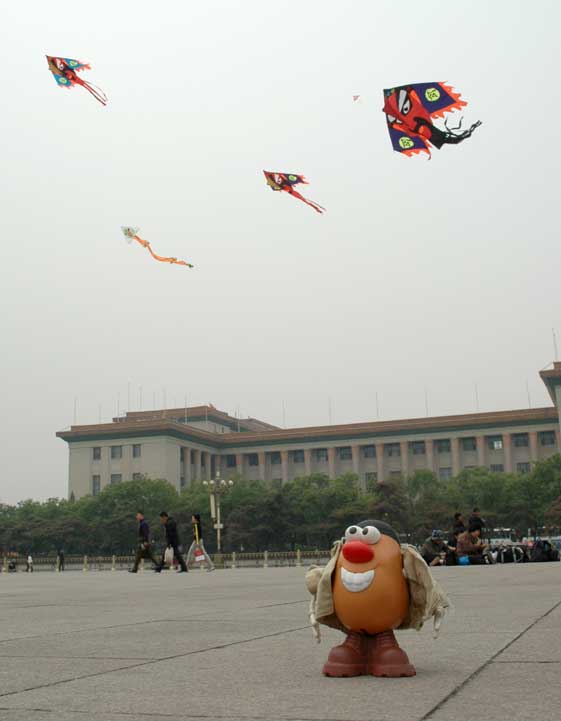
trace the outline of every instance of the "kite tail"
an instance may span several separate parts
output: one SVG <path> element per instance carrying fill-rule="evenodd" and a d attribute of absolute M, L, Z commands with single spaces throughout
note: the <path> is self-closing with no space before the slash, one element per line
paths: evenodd
<path fill-rule="evenodd" d="M 82 86 L 99 102 L 103 105 L 106 106 L 108 102 L 108 99 L 104 92 L 98 87 L 76 76 L 75 81 Z"/>
<path fill-rule="evenodd" d="M 462 118 L 459 124 L 456 128 L 449 128 L 445 120 L 445 125 L 447 132 L 443 134 L 442 143 L 452 144 L 456 144 L 461 142 L 465 139 L 470 137 L 473 133 L 482 123 L 482 121 L 478 120 L 470 126 L 470 128 L 459 133 L 453 132 L 461 129 Z"/>
<path fill-rule="evenodd" d="M 299 192 L 291 188 L 289 192 L 292 195 L 313 208 L 319 213 L 322 214 L 326 209 L 313 201 L 310 200 L 301 195 Z"/>
<path fill-rule="evenodd" d="M 144 240 L 138 236 L 134 234 L 133 239 L 135 240 L 141 245 L 145 248 L 147 248 L 151 253 L 151 249 L 149 241 Z"/>

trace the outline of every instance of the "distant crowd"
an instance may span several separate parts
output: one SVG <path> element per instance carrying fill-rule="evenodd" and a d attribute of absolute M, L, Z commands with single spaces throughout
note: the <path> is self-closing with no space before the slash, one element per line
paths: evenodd
<path fill-rule="evenodd" d="M 540 539 L 527 544 L 507 542 L 493 544 L 483 539 L 486 525 L 479 508 L 475 507 L 468 519 L 467 527 L 462 513 L 458 512 L 454 514 L 452 531 L 448 535 L 440 530 L 434 530 L 421 547 L 421 554 L 428 566 L 451 565 L 490 565 L 494 563 L 559 561 L 559 553 L 549 541 Z"/>

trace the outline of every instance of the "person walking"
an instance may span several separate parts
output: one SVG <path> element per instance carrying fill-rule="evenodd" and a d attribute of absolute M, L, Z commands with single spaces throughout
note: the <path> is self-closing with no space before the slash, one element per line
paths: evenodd
<path fill-rule="evenodd" d="M 138 511 L 135 516 L 138 523 L 138 544 L 134 564 L 132 569 L 128 569 L 130 573 L 138 573 L 138 567 L 142 558 L 147 558 L 151 560 L 156 568 L 162 570 L 158 562 L 154 556 L 150 541 L 150 531 L 148 522 L 146 520 L 142 511 Z"/>
<path fill-rule="evenodd" d="M 207 572 L 215 571 L 215 567 L 205 548 L 202 533 L 202 527 L 200 518 L 200 514 L 196 513 L 192 515 L 191 521 L 193 528 L 193 540 L 188 552 L 186 561 L 188 566 L 195 554 L 197 547 L 203 553 L 205 561 L 207 565 Z"/>
<path fill-rule="evenodd" d="M 57 558 L 58 568 L 60 572 L 63 572 L 65 568 L 65 560 L 64 551 L 60 548 L 57 553 Z"/>
<path fill-rule="evenodd" d="M 167 512 L 163 511 L 160 514 L 161 522 L 164 526 L 166 537 L 167 548 L 172 548 L 174 557 L 179 563 L 181 569 L 177 572 L 187 572 L 188 569 L 184 559 L 179 549 L 180 543 L 176 520 L 169 516 Z M 161 571 L 165 563 L 165 549 L 158 569 L 154 570 Z"/>
<path fill-rule="evenodd" d="M 33 559 L 31 555 L 31 553 L 29 553 L 27 558 L 27 562 L 26 569 L 28 573 L 31 572 L 33 572 Z"/>

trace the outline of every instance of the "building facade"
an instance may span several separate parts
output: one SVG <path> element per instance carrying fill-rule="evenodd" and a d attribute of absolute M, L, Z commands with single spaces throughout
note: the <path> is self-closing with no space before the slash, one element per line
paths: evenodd
<path fill-rule="evenodd" d="M 212 478 L 218 473 L 225 478 L 238 474 L 244 478 L 284 483 L 296 477 L 318 472 L 334 477 L 350 472 L 357 475 L 363 488 L 425 468 L 444 478 L 455 476 L 462 470 L 482 466 L 496 472 L 529 472 L 533 463 L 561 452 L 561 363 L 555 362 L 553 368 L 540 374 L 554 403 L 551 407 L 402 420 L 288 429 L 281 429 L 256 419 L 236 419 L 210 405 L 194 408 L 131 412 L 106 424 L 75 426 L 56 434 L 69 444 L 69 495 L 76 497 L 98 493 L 109 484 L 144 477 L 166 479 L 178 489 L 188 487 L 194 482 Z"/>

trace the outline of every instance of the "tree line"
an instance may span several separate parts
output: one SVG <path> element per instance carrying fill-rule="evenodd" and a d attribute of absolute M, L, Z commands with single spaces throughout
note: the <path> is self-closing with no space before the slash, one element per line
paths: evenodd
<path fill-rule="evenodd" d="M 517 528 L 521 536 L 546 526 L 561 527 L 561 454 L 549 459 L 536 463 L 529 474 L 494 473 L 484 468 L 466 469 L 453 479 L 441 480 L 429 471 L 417 471 L 412 476 L 370 485 L 366 492 L 362 491 L 356 475 L 346 474 L 332 480 L 322 473 L 301 477 L 281 486 L 265 482 L 234 478 L 234 485 L 222 500 L 223 550 L 254 552 L 266 550 L 325 549 L 351 524 L 366 518 L 385 520 L 412 542 L 420 542 L 435 528 L 450 530 L 454 511 L 468 513 L 478 505 L 489 528 Z M 0 504 L 0 552 L 15 551 L 21 554 L 48 554 L 62 548 L 68 554 L 130 554 L 136 542 L 136 511 L 142 509 L 150 523 L 155 541 L 164 541 L 158 515 L 163 509 L 175 517 L 184 544 L 191 540 L 191 513 L 201 513 L 205 544 L 211 552 L 215 550 L 215 535 L 210 517 L 208 492 L 200 482 L 179 492 L 165 480 L 141 479 L 108 486 L 98 495 L 74 500 L 50 499 L 44 502 L 26 500 L 14 506 Z"/>

